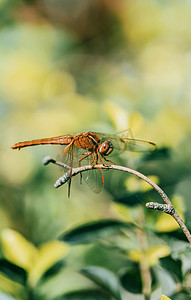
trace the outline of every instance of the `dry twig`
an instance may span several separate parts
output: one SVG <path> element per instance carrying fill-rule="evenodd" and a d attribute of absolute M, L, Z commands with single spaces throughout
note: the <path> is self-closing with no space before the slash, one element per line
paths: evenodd
<path fill-rule="evenodd" d="M 166 204 L 161 204 L 153 202 L 146 203 L 146 207 L 152 209 L 159 210 L 171 215 L 176 221 L 179 225 L 180 227 L 183 231 L 190 244 L 191 244 L 191 235 L 188 229 L 181 218 L 176 211 L 173 206 L 169 198 L 168 197 L 161 188 L 150 179 L 146 176 L 139 172 L 130 168 L 116 165 L 106 165 L 102 164 L 93 166 L 91 165 L 84 166 L 76 168 L 72 168 L 72 174 L 71 172 L 71 168 L 65 164 L 61 162 L 55 160 L 50 157 L 46 157 L 42 162 L 46 165 L 52 163 L 60 166 L 64 168 L 69 169 L 68 170 L 63 176 L 58 179 L 54 185 L 55 189 L 66 183 L 71 177 L 71 175 L 74 176 L 82 172 L 84 172 L 88 170 L 92 170 L 96 168 L 105 170 L 109 170 L 109 169 L 127 172 L 132 174 L 142 179 L 153 187 L 159 194 L 162 198 Z"/>

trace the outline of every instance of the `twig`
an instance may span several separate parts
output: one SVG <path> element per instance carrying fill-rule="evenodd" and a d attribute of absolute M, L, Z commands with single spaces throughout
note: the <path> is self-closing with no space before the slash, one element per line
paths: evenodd
<path fill-rule="evenodd" d="M 47 164 L 52 163 L 62 167 L 70 170 L 71 168 L 69 166 L 62 162 L 54 160 L 54 159 L 49 156 L 47 156 L 42 160 L 44 161 L 42 161 L 44 165 L 49 165 Z"/>
<path fill-rule="evenodd" d="M 188 229 L 181 218 L 176 211 L 173 206 L 169 198 L 168 197 L 161 188 L 150 179 L 141 173 L 137 171 L 130 168 L 116 165 L 102 165 L 104 164 L 96 165 L 89 165 L 71 169 L 73 170 L 71 175 L 70 167 L 65 164 L 61 162 L 56 161 L 50 157 L 46 157 L 44 160 L 44 164 L 52 163 L 63 167 L 69 169 L 63 176 L 58 179 L 54 185 L 55 189 L 66 183 L 71 177 L 72 176 L 70 175 L 75 176 L 80 173 L 88 170 L 92 170 L 96 168 L 98 169 L 109 170 L 109 169 L 127 172 L 132 174 L 142 179 L 152 186 L 158 193 L 162 198 L 166 204 L 161 204 L 153 202 L 146 203 L 146 207 L 152 209 L 164 211 L 166 213 L 170 214 L 176 221 L 179 225 L 180 227 L 183 231 L 190 244 L 191 244 L 191 235 Z"/>

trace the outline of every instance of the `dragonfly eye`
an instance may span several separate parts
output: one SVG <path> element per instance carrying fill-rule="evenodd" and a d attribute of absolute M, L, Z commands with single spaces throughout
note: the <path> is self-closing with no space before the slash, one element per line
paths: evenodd
<path fill-rule="evenodd" d="M 106 156 L 110 154 L 113 150 L 113 146 L 111 142 L 112 141 L 107 140 L 109 141 L 104 141 L 106 142 L 102 143 L 99 149 L 99 151 L 102 155 Z"/>

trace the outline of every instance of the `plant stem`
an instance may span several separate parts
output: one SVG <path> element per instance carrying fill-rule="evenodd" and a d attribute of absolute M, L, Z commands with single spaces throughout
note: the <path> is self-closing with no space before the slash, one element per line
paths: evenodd
<path fill-rule="evenodd" d="M 72 168 L 72 174 L 70 171 L 70 167 L 67 166 L 68 170 L 63 176 L 58 179 L 54 185 L 56 189 L 65 183 L 73 177 L 82 172 L 84 172 L 88 170 L 92 170 L 96 168 L 98 169 L 109 170 L 109 169 L 127 172 L 132 174 L 142 179 L 152 186 L 158 193 L 162 198 L 166 204 L 162 208 L 159 203 L 155 203 L 159 205 L 159 206 L 154 207 L 149 204 L 153 204 L 153 202 L 145 204 L 147 208 L 162 210 L 166 213 L 170 214 L 174 218 L 181 228 L 190 244 L 191 244 L 191 235 L 188 229 L 174 208 L 169 198 L 168 197 L 161 188 L 150 179 L 146 176 L 139 172 L 130 168 L 116 165 L 111 165 L 102 164 L 98 165 L 89 165 L 76 168 Z M 66 168 L 66 164 L 62 164 L 62 162 L 58 162 L 53 159 L 49 157 L 45 158 L 47 159 L 44 159 L 46 166 L 48 163 L 52 163 L 63 167 Z M 167 208 L 166 210 L 165 212 L 165 208 Z"/>
<path fill-rule="evenodd" d="M 145 223 L 144 216 L 143 208 L 141 206 L 141 210 L 139 214 L 138 223 L 140 227 L 141 228 L 137 228 L 137 237 L 141 251 L 142 254 L 141 257 L 139 264 L 140 264 L 140 271 L 142 282 L 142 292 L 144 296 L 145 300 L 149 300 L 151 295 L 151 282 L 152 282 L 150 269 L 148 259 L 147 253 L 148 249 L 148 245 L 146 233 L 145 231 L 141 229 L 143 223 L 144 224 Z"/>

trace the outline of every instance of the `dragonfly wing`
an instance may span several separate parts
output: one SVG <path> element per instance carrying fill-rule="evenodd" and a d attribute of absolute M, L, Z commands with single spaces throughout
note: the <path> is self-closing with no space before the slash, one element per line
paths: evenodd
<path fill-rule="evenodd" d="M 126 138 L 121 138 L 121 141 L 124 145 L 125 143 L 125 150 L 136 152 L 148 152 L 156 150 L 156 144 L 155 144 L 151 142 L 142 140 Z"/>
<path fill-rule="evenodd" d="M 153 143 L 149 141 L 139 140 L 140 139 L 135 139 L 132 137 L 132 133 L 128 130 L 125 131 L 121 133 L 123 134 L 121 135 L 110 134 L 96 133 L 100 138 L 102 143 L 103 142 L 109 139 L 112 143 L 114 148 L 114 151 L 111 153 L 114 154 L 119 153 L 128 150 L 126 151 L 140 152 L 144 152 L 153 151 L 157 149 L 156 144 Z"/>
<path fill-rule="evenodd" d="M 83 179 L 89 187 L 92 190 L 97 194 L 101 192 L 103 188 L 103 184 L 102 179 L 103 174 L 102 170 L 98 169 L 92 169 L 94 170 L 89 170 L 81 174 Z"/>
<path fill-rule="evenodd" d="M 86 171 L 81 173 L 82 175 L 83 180 L 89 187 L 92 190 L 96 193 L 100 193 L 103 188 L 103 184 L 102 179 L 103 174 L 102 170 L 98 169 L 94 168 L 96 169 L 88 170 Z M 85 158 L 81 160 L 81 166 L 90 165 L 92 161 L 93 155 L 94 154 L 91 154 Z M 79 159 L 83 157 L 87 152 L 86 150 L 76 147 L 77 149 L 78 163 L 78 167 L 79 165 Z M 75 154 L 74 155 L 75 157 Z"/>
<path fill-rule="evenodd" d="M 67 172 L 68 172 L 69 168 L 71 168 L 71 172 L 72 172 L 73 164 L 74 154 L 73 149 L 74 151 L 74 145 L 72 144 L 67 146 L 66 147 L 63 151 L 62 162 L 68 166 L 69 167 L 64 168 L 64 171 Z M 70 196 L 71 180 L 73 178 L 70 178 L 68 182 L 68 199 Z"/>
<path fill-rule="evenodd" d="M 72 165 L 72 150 L 73 150 L 71 146 L 67 147 L 69 146 L 65 147 L 63 151 L 62 152 L 63 155 L 61 156 L 61 160 L 64 164 L 68 166 L 69 167 L 64 168 L 64 171 L 68 171 L 70 167 L 71 169 Z"/>

